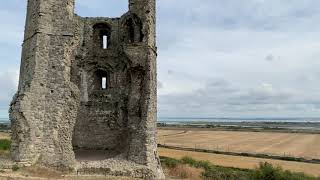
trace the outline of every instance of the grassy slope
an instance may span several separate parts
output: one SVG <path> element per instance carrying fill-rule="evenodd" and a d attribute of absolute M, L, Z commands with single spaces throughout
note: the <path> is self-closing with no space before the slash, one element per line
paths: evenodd
<path fill-rule="evenodd" d="M 224 155 L 218 154 L 206 153 L 186 151 L 175 150 L 162 148 L 158 148 L 159 153 L 160 155 L 176 159 L 180 159 L 185 156 L 190 156 L 197 160 L 207 160 L 216 165 L 227 167 L 233 167 L 245 169 L 253 169 L 258 166 L 260 162 L 267 162 L 274 165 L 279 165 L 286 170 L 297 172 L 304 172 L 304 173 L 316 176 L 320 176 L 320 164 L 314 164 L 297 162 L 277 160 L 265 159 L 248 157 L 234 156 Z"/>
<path fill-rule="evenodd" d="M 228 179 L 229 180 L 319 180 L 320 178 L 312 177 L 313 176 L 308 176 L 302 173 L 295 173 L 288 171 L 284 171 L 281 167 L 276 167 L 268 163 L 260 163 L 259 167 L 253 170 L 232 168 L 222 167 L 211 164 L 209 161 L 198 161 L 190 157 L 184 157 L 179 160 L 171 158 L 165 157 L 161 157 L 161 161 L 164 168 L 169 170 L 171 172 L 179 172 L 175 174 L 177 178 L 207 179 L 224 180 Z M 189 172 L 200 172 L 198 171 L 191 171 L 187 167 L 191 167 L 201 169 L 204 171 L 201 174 L 197 173 L 193 174 Z M 185 170 L 181 169 L 178 171 L 176 171 L 177 167 L 182 167 L 184 167 L 180 165 L 187 165 L 186 168 Z M 199 178 L 194 178 L 197 174 Z"/>
<path fill-rule="evenodd" d="M 164 169 L 168 169 L 170 174 L 171 173 L 177 177 L 184 178 L 199 179 L 197 178 L 206 179 L 231 179 L 246 179 L 253 180 L 258 179 L 265 180 L 285 180 L 289 179 L 296 180 L 305 180 L 315 180 L 320 178 L 316 178 L 300 173 L 293 173 L 289 171 L 285 171 L 278 167 L 275 167 L 268 163 L 260 164 L 260 167 L 254 170 L 242 169 L 226 167 L 217 166 L 212 164 L 208 161 L 197 161 L 192 158 L 188 157 L 184 157 L 180 160 L 172 159 L 173 158 L 162 157 L 162 161 Z M 0 139 L 0 154 L 6 152 L 10 149 L 10 140 L 6 139 Z"/>

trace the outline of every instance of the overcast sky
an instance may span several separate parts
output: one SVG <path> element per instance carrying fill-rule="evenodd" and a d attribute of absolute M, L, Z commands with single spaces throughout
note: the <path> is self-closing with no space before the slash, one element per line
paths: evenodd
<path fill-rule="evenodd" d="M 157 25 L 159 54 L 158 61 L 158 95 L 159 103 L 158 116 L 163 117 L 303 117 L 319 117 L 320 113 L 320 52 L 320 0 L 158 0 L 158 18 Z M 21 48 L 26 10 L 26 0 L 0 1 L 0 118 L 7 117 L 8 105 L 17 87 Z M 86 16 L 105 16 L 112 17 L 119 16 L 127 11 L 127 0 L 78 0 L 76 4 L 77 15 Z"/>

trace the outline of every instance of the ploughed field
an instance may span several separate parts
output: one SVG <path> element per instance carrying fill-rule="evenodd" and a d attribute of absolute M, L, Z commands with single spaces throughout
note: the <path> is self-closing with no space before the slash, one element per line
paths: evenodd
<path fill-rule="evenodd" d="M 226 131 L 218 131 L 195 129 L 191 128 L 187 129 L 180 128 L 172 129 L 164 129 L 160 128 L 158 131 L 158 143 L 163 145 L 181 147 L 213 150 L 240 153 L 263 154 L 270 155 L 283 156 L 302 157 L 306 159 L 320 159 L 320 134 L 290 133 L 268 132 L 248 132 Z"/>

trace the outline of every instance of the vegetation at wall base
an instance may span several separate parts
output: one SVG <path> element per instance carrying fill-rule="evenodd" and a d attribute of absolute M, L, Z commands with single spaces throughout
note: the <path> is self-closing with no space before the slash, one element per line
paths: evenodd
<path fill-rule="evenodd" d="M 185 165 L 203 170 L 199 178 L 206 180 L 212 180 L 210 179 L 221 180 L 320 180 L 320 178 L 313 177 L 306 175 L 302 173 L 296 173 L 284 170 L 280 167 L 276 167 L 271 164 L 267 163 L 260 163 L 259 167 L 253 170 L 224 167 L 214 165 L 208 161 L 199 161 L 194 159 L 190 157 L 184 157 L 179 160 L 171 158 L 165 157 L 160 157 L 161 159 L 162 165 L 164 168 L 173 169 L 182 164 Z"/>
<path fill-rule="evenodd" d="M 191 157 L 186 156 L 181 159 L 180 160 L 166 157 L 160 157 L 163 168 L 170 170 L 170 174 L 180 178 L 198 179 L 196 177 L 200 179 L 209 180 L 213 179 L 216 180 L 320 180 L 320 177 L 316 178 L 316 177 L 309 176 L 302 173 L 296 173 L 284 170 L 280 167 L 276 167 L 271 164 L 265 162 L 260 164 L 256 169 L 252 170 L 217 166 L 208 161 L 202 161 L 196 160 Z M 10 151 L 11 140 L 0 140 L 0 151 Z M 13 170 L 18 170 L 18 167 L 13 167 Z"/>
<path fill-rule="evenodd" d="M 6 139 L 0 139 L 0 151 L 9 151 L 10 150 L 11 142 L 10 140 Z"/>

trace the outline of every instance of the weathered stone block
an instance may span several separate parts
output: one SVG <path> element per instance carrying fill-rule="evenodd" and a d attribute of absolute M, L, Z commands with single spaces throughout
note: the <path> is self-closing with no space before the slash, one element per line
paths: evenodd
<path fill-rule="evenodd" d="M 12 155 L 15 162 L 25 165 L 31 165 L 35 164 L 62 169 L 76 169 L 78 173 L 123 175 L 153 179 L 164 179 L 157 153 L 156 136 L 156 59 L 155 28 L 155 0 L 129 0 L 129 12 L 118 18 L 84 18 L 74 14 L 74 0 L 29 0 L 20 74 L 19 88 L 12 102 L 10 109 L 10 117 L 12 124 Z M 77 152 L 86 152 L 84 161 Z"/>

